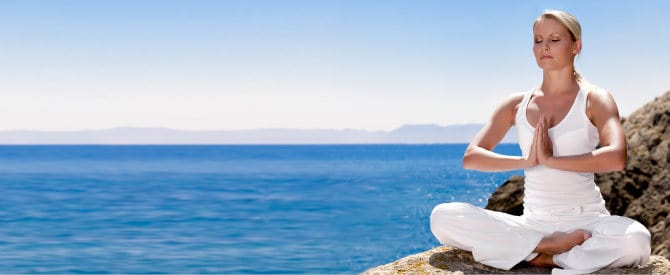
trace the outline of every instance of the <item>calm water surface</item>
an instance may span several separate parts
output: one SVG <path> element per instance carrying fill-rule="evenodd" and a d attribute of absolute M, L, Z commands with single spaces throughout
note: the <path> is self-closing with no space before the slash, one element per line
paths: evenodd
<path fill-rule="evenodd" d="M 484 206 L 489 194 L 509 176 L 521 172 L 483 173 L 462 170 L 460 160 L 466 145 L 253 145 L 247 146 L 0 146 L 0 262 L 0 271 L 8 273 L 355 273 L 438 245 L 428 229 L 428 216 L 433 206 L 441 202 L 462 201 Z M 501 145 L 496 151 L 519 155 L 518 145 Z"/>

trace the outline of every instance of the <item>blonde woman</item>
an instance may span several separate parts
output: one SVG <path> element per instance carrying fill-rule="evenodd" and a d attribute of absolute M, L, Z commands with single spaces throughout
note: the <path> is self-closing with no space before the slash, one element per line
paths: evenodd
<path fill-rule="evenodd" d="M 544 11 L 533 24 L 533 51 L 537 64 L 543 71 L 543 80 L 540 86 L 526 93 L 512 95 L 495 110 L 491 119 L 474 138 L 463 155 L 464 168 L 482 171 L 500 171 L 524 169 L 525 182 L 524 215 L 518 216 L 482 209 L 465 203 L 444 203 L 435 207 L 430 218 L 432 232 L 440 243 L 471 251 L 476 261 L 498 268 L 507 270 L 523 261 L 536 266 L 556 267 L 553 272 L 588 273 L 607 267 L 633 266 L 646 263 L 650 255 L 650 233 L 642 224 L 629 218 L 609 215 L 600 191 L 594 181 L 594 173 L 620 170 L 624 168 L 626 159 L 626 141 L 615 101 L 609 93 L 588 83 L 575 71 L 574 62 L 582 47 L 580 24 L 574 16 L 562 11 Z M 491 152 L 513 125 L 516 129 L 523 156 L 509 156 Z"/>

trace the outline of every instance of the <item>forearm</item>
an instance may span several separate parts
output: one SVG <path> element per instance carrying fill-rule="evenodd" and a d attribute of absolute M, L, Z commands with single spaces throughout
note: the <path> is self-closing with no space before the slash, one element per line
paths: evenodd
<path fill-rule="evenodd" d="M 625 149 L 619 149 L 612 147 L 603 147 L 586 154 L 578 155 L 557 157 L 555 156 L 550 158 L 546 161 L 545 166 L 555 169 L 576 172 L 598 173 L 623 170 L 625 167 L 626 157 L 626 153 Z"/>
<path fill-rule="evenodd" d="M 528 161 L 525 157 L 519 156 L 511 156 L 499 154 L 483 148 L 475 146 L 469 146 L 466 151 L 463 158 L 463 168 L 470 170 L 474 170 L 488 172 L 494 172 L 516 170 L 525 168 L 530 166 Z"/>

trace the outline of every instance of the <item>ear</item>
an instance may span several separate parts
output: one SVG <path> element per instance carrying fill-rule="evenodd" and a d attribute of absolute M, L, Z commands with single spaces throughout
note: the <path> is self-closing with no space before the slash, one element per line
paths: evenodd
<path fill-rule="evenodd" d="M 573 54 L 577 55 L 578 54 L 581 52 L 582 45 L 582 41 L 580 40 L 576 40 L 578 41 L 575 41 L 573 48 Z"/>

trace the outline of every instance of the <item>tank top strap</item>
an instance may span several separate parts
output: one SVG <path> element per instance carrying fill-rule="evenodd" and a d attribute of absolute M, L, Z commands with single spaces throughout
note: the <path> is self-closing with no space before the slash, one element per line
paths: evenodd
<path fill-rule="evenodd" d="M 597 91 L 603 89 L 599 87 L 591 84 L 586 84 L 580 83 L 580 92 L 579 99 L 581 100 L 581 104 L 583 104 L 580 109 L 585 113 L 586 113 L 588 105 L 588 99 L 591 92 Z"/>
<path fill-rule="evenodd" d="M 586 113 L 587 103 L 588 97 L 590 93 L 592 88 L 587 86 L 585 87 L 581 87 L 579 91 L 579 94 L 577 98 L 579 101 L 579 107 L 580 112 Z"/>
<path fill-rule="evenodd" d="M 525 93 L 525 94 L 520 104 L 515 117 L 515 126 L 518 127 L 522 126 L 526 126 L 530 128 L 533 128 L 528 122 L 526 117 L 527 107 L 529 103 L 530 99 L 535 91 L 538 89 L 534 88 Z"/>

